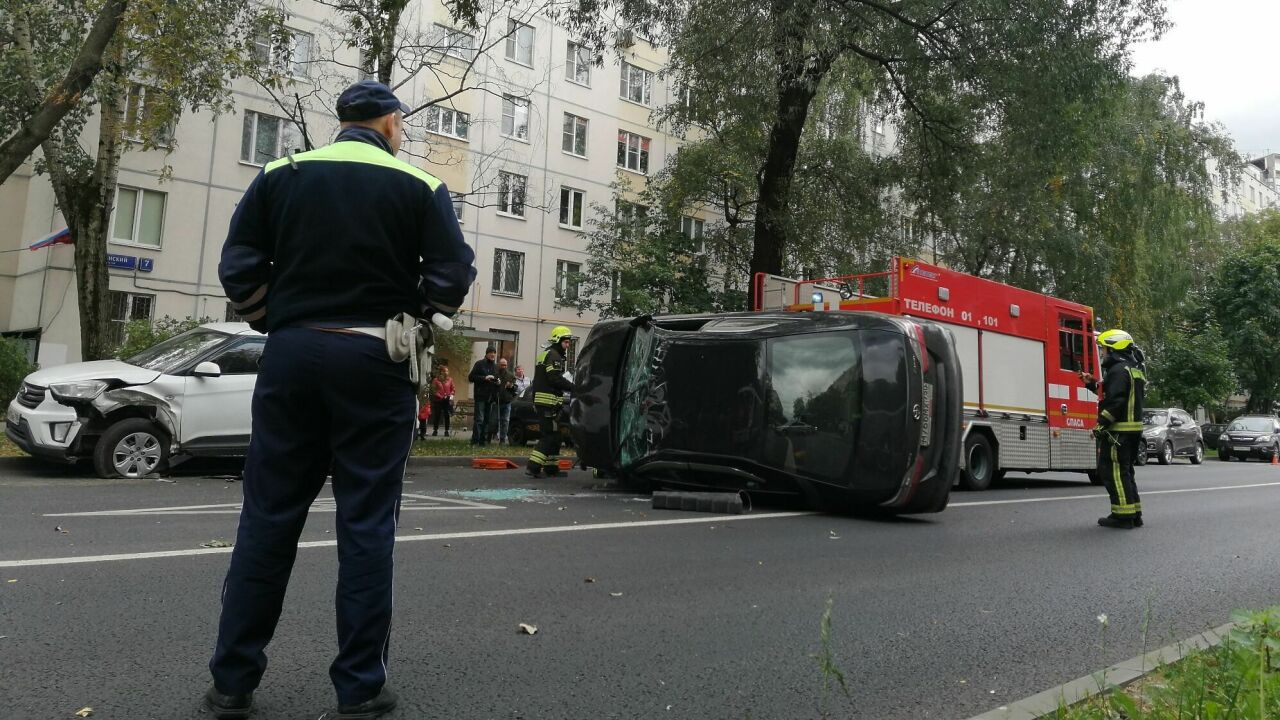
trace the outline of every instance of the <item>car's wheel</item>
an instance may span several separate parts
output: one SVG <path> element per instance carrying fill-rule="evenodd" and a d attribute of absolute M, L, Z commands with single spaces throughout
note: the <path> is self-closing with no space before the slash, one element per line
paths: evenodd
<path fill-rule="evenodd" d="M 1159 459 L 1159 464 L 1164 465 L 1168 465 L 1172 463 L 1174 455 L 1172 443 L 1167 442 L 1163 445 Z"/>
<path fill-rule="evenodd" d="M 1193 465 L 1198 465 L 1202 463 L 1204 459 L 1205 451 L 1203 444 L 1201 442 L 1197 442 L 1190 460 Z"/>
<path fill-rule="evenodd" d="M 1135 465 L 1139 466 L 1143 466 L 1147 464 L 1149 460 L 1145 444 L 1143 442 L 1135 458 Z"/>
<path fill-rule="evenodd" d="M 995 475 L 995 458 L 989 440 L 981 433 L 971 433 L 966 440 L 965 447 L 966 469 L 961 475 L 960 482 L 962 488 L 973 491 L 981 491 L 989 488 Z"/>
<path fill-rule="evenodd" d="M 1225 450 L 1220 449 L 1218 454 L 1218 458 L 1222 461 L 1226 462 L 1231 460 L 1231 456 L 1229 452 Z"/>
<path fill-rule="evenodd" d="M 523 446 L 527 444 L 527 438 L 522 423 L 514 423 L 509 429 L 509 441 L 511 445 L 518 446 Z"/>
<path fill-rule="evenodd" d="M 99 439 L 94 451 L 94 464 L 96 473 L 103 478 L 138 478 L 165 471 L 168 465 L 169 453 L 168 437 L 151 421 L 141 418 L 126 418 L 110 426 Z"/>

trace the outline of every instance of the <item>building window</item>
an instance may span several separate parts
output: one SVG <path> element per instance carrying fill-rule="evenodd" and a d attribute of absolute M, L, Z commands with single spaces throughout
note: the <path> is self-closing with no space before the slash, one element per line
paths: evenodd
<path fill-rule="evenodd" d="M 432 106 L 427 108 L 426 128 L 428 132 L 465 140 L 468 139 L 470 116 L 466 113 L 447 108 Z"/>
<path fill-rule="evenodd" d="M 495 251 L 493 273 L 493 293 L 517 296 L 522 295 L 522 287 L 524 264 L 524 253 L 499 249 Z"/>
<path fill-rule="evenodd" d="M 131 141 L 143 142 L 146 128 L 153 125 L 160 94 L 157 88 L 136 83 L 132 83 L 129 88 L 126 98 L 124 118 L 125 137 Z M 156 146 L 167 147 L 172 144 L 174 128 L 172 122 L 152 129 L 150 140 Z"/>
<path fill-rule="evenodd" d="M 289 63 L 291 75 L 295 78 L 304 78 L 308 76 L 308 70 L 312 57 L 314 39 L 311 34 L 290 29 L 291 37 L 291 43 Z"/>
<path fill-rule="evenodd" d="M 647 175 L 649 163 L 650 139 L 636 134 L 620 130 L 618 134 L 617 155 L 617 166 Z"/>
<path fill-rule="evenodd" d="M 463 196 L 458 193 L 451 193 L 453 207 L 457 219 L 459 223 L 463 223 L 464 216 L 465 202 Z"/>
<path fill-rule="evenodd" d="M 264 165 L 292 151 L 300 151 L 302 143 L 300 135 L 292 122 L 286 119 L 249 111 L 245 112 L 242 134 L 241 161 L 253 165 Z"/>
<path fill-rule="evenodd" d="M 561 187 L 559 223 L 561 227 L 579 230 L 583 229 L 583 211 L 585 203 L 585 193 L 581 190 L 565 187 Z"/>
<path fill-rule="evenodd" d="M 623 99 L 646 106 L 651 105 L 651 90 L 653 73 L 625 62 L 621 64 L 620 95 Z"/>
<path fill-rule="evenodd" d="M 131 244 L 157 248 L 161 246 L 166 202 L 166 193 L 123 186 L 118 186 L 112 226 L 112 242 Z"/>
<path fill-rule="evenodd" d="M 435 24 L 432 42 L 436 50 L 448 56 L 469 62 L 475 58 L 475 37 L 471 34 L 439 24 Z"/>
<path fill-rule="evenodd" d="M 562 144 L 562 150 L 566 153 L 585 158 L 587 154 L 588 120 L 566 112 L 564 118 Z"/>
<path fill-rule="evenodd" d="M 523 218 L 525 213 L 525 201 L 527 182 L 527 176 L 504 172 L 499 172 L 498 211 L 503 214 Z"/>
<path fill-rule="evenodd" d="M 529 104 L 528 100 L 509 95 L 504 95 L 502 103 L 502 121 L 501 132 L 505 136 L 527 142 L 528 138 Z"/>
<path fill-rule="evenodd" d="M 585 86 L 590 87 L 591 62 L 589 53 L 585 47 L 572 41 L 568 41 L 566 56 L 566 80 Z"/>
<path fill-rule="evenodd" d="M 116 344 L 123 342 L 125 327 L 130 321 L 141 320 L 150 321 L 153 317 L 155 295 L 132 293 L 116 291 L 109 291 L 108 301 L 110 317 L 112 323 L 110 331 Z"/>
<path fill-rule="evenodd" d="M 693 217 L 683 216 L 681 223 L 681 230 L 684 235 L 692 241 L 696 252 L 700 254 L 705 251 L 704 240 L 704 221 Z"/>
<path fill-rule="evenodd" d="M 626 202 L 618 202 L 616 210 L 616 217 L 618 225 L 619 237 L 623 240 L 630 240 L 643 234 L 647 207 L 638 204 Z"/>
<path fill-rule="evenodd" d="M 508 20 L 508 33 L 506 39 L 506 59 L 531 67 L 533 62 L 534 28 L 527 24 L 519 22 L 513 19 Z"/>
<path fill-rule="evenodd" d="M 582 264 L 558 259 L 556 269 L 556 287 L 555 294 L 557 299 L 566 302 L 578 301 L 579 296 L 579 288 L 581 269 Z"/>

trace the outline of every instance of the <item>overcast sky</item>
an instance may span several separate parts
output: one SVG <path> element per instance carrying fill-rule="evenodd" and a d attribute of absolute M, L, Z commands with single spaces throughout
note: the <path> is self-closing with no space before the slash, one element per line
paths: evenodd
<path fill-rule="evenodd" d="M 1169 16 L 1175 26 L 1160 40 L 1135 47 L 1134 58 L 1136 75 L 1158 70 L 1179 76 L 1184 91 L 1190 99 L 1205 102 L 1206 118 L 1223 122 L 1242 155 L 1255 157 L 1268 152 L 1280 152 L 1280 0 L 1168 0 Z"/>

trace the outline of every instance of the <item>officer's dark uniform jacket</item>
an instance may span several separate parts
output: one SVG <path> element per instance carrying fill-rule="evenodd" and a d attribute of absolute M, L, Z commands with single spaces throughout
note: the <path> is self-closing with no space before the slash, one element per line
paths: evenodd
<path fill-rule="evenodd" d="M 564 375 L 567 363 L 559 345 L 554 343 L 537 356 L 537 364 L 532 384 L 535 405 L 558 408 L 563 404 L 563 393 L 573 391 L 573 385 Z"/>
<path fill-rule="evenodd" d="M 1129 351 L 1112 351 L 1103 361 L 1103 379 L 1097 424 L 1098 428 L 1111 432 L 1141 432 L 1143 428 L 1142 421 L 1144 392 L 1146 379 L 1143 369 Z M 1097 393 L 1097 382 L 1089 384 L 1088 388 Z"/>
<path fill-rule="evenodd" d="M 252 183 L 234 213 L 218 273 L 236 312 L 260 332 L 298 325 L 325 327 L 381 327 L 400 311 L 422 318 L 426 306 L 451 316 L 463 302 L 475 275 L 473 250 L 466 245 L 452 209 L 452 198 L 444 182 L 394 157 L 387 139 L 372 129 L 356 126 L 342 130 L 331 145 L 270 162 Z M 361 205 L 378 209 L 376 213 L 351 213 L 350 208 Z M 323 244 L 323 254 L 307 251 Z"/>

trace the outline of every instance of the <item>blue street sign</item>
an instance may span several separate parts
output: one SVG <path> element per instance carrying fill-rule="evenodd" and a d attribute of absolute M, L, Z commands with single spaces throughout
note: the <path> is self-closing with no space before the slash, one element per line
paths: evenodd
<path fill-rule="evenodd" d="M 138 262 L 138 269 L 142 272 L 152 272 L 154 262 L 153 258 L 140 258 Z"/>
<path fill-rule="evenodd" d="M 106 259 L 107 266 L 111 268 L 131 270 L 135 268 L 137 260 L 135 256 L 107 254 Z"/>

